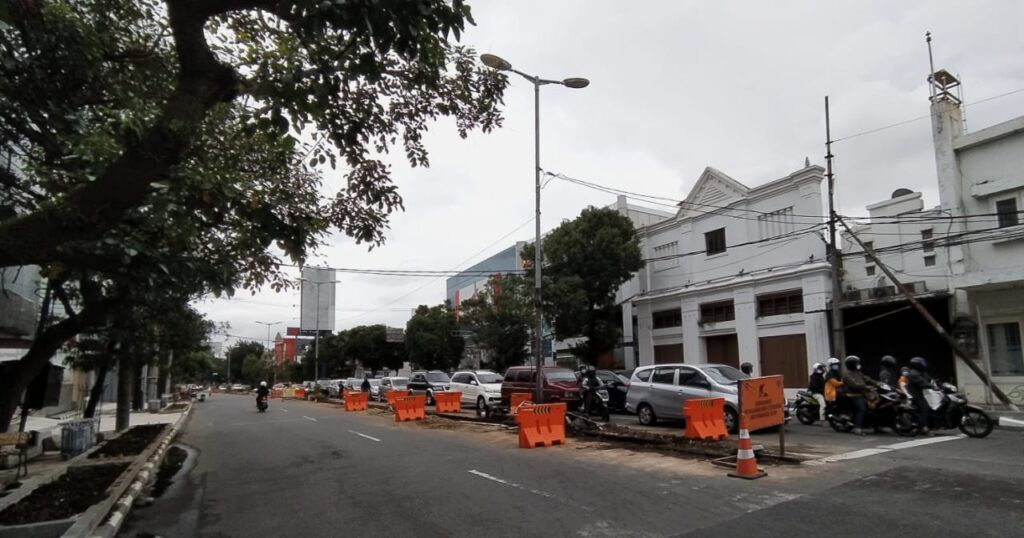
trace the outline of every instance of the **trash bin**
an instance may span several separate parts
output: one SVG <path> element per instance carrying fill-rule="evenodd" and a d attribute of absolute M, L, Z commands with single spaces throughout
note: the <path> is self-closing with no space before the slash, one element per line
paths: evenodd
<path fill-rule="evenodd" d="M 61 453 L 63 457 L 68 458 L 73 457 L 89 449 L 95 444 L 97 424 L 97 419 L 90 418 L 67 421 L 61 424 Z"/>

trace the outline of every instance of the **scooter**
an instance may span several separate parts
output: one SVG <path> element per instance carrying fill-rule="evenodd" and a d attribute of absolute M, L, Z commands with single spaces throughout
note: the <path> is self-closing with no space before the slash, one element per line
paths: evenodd
<path fill-rule="evenodd" d="M 793 407 L 793 411 L 799 421 L 805 425 L 812 425 L 817 422 L 820 416 L 820 406 L 818 401 L 810 391 L 802 390 L 797 392 L 797 397 Z M 830 410 L 826 409 L 826 412 Z"/>
<path fill-rule="evenodd" d="M 268 407 L 268 400 L 267 396 L 260 396 L 257 400 L 257 404 L 258 412 L 262 413 L 266 411 Z"/>
<path fill-rule="evenodd" d="M 949 383 L 943 383 L 924 390 L 925 400 L 929 406 L 929 429 L 934 430 L 958 428 L 964 434 L 973 438 L 982 438 L 988 436 L 994 428 L 994 420 L 984 411 L 969 404 L 964 394 L 959 392 L 956 386 Z M 910 399 L 902 405 L 911 416 L 910 424 L 905 427 L 907 435 L 916 435 L 921 430 L 917 414 Z"/>
<path fill-rule="evenodd" d="M 867 411 L 865 414 L 863 427 L 877 429 L 886 427 L 906 436 L 907 425 L 911 423 L 911 411 L 900 403 L 903 398 L 902 394 L 886 384 L 880 384 L 872 389 L 877 396 L 873 403 L 869 402 Z M 848 432 L 855 428 L 856 409 L 849 397 L 842 395 L 837 400 L 831 414 L 826 417 L 833 429 L 839 432 Z"/>
<path fill-rule="evenodd" d="M 610 421 L 608 386 L 598 381 L 596 386 L 592 387 L 587 387 L 587 378 L 583 377 L 580 382 L 580 387 L 581 399 L 579 411 L 584 415 L 599 416 L 602 420 L 606 422 Z"/>

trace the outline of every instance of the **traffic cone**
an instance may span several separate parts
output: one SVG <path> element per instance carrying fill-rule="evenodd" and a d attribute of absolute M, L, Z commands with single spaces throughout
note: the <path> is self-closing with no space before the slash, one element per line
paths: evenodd
<path fill-rule="evenodd" d="M 735 471 L 727 474 L 728 476 L 742 478 L 750 480 L 760 478 L 768 474 L 762 469 L 758 468 L 748 429 L 741 429 L 739 433 L 739 440 L 737 458 Z"/>

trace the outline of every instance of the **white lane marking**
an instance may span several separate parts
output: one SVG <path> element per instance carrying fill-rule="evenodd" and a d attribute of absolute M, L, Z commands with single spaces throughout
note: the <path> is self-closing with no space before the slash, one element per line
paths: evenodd
<path fill-rule="evenodd" d="M 864 449 L 828 456 L 818 459 L 805 462 L 808 465 L 821 465 L 834 462 L 848 460 L 857 459 L 898 450 L 922 446 L 965 438 L 966 436 L 961 434 L 953 436 L 938 436 L 930 438 L 925 438 L 916 440 Z"/>
<path fill-rule="evenodd" d="M 474 469 L 467 471 L 471 474 L 511 487 L 557 501 L 567 505 L 587 511 L 594 511 L 589 507 L 581 505 L 572 501 L 541 490 L 529 488 L 513 482 L 505 480 L 483 472 Z"/>
<path fill-rule="evenodd" d="M 1003 416 L 998 418 L 998 422 L 1000 426 L 1015 428 L 1024 428 L 1024 420 L 1020 420 L 1011 418 L 1009 417 Z"/>
<path fill-rule="evenodd" d="M 381 442 L 381 440 L 377 438 L 352 430 L 348 430 L 349 432 L 364 438 L 377 442 Z"/>
<path fill-rule="evenodd" d="M 960 435 L 950 436 L 937 436 L 928 438 L 924 438 L 905 442 L 878 447 L 894 450 L 917 447 L 965 438 L 967 436 L 961 433 Z"/>
<path fill-rule="evenodd" d="M 289 412 L 289 410 L 284 408 L 280 408 L 280 411 L 285 412 Z"/>
<path fill-rule="evenodd" d="M 303 416 L 303 418 L 314 422 L 317 422 L 317 419 L 307 416 Z"/>

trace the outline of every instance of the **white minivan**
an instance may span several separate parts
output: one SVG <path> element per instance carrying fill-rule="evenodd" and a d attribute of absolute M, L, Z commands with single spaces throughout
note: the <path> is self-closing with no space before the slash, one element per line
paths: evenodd
<path fill-rule="evenodd" d="M 451 391 L 461 392 L 461 401 L 464 406 L 474 406 L 479 414 L 485 414 L 488 408 L 501 403 L 501 386 L 504 379 L 501 375 L 489 370 L 467 370 L 455 372 L 451 379 Z"/>

